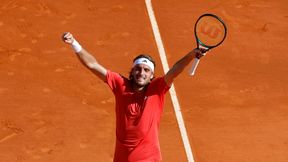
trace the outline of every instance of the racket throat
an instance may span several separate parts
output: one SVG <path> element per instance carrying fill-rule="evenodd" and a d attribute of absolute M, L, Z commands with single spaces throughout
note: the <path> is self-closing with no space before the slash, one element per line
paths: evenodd
<path fill-rule="evenodd" d="M 198 46 L 197 48 L 204 51 L 205 52 L 206 52 L 211 48 L 207 46 L 206 46 L 199 40 L 198 44 L 197 42 Z"/>
<path fill-rule="evenodd" d="M 203 53 L 203 56 L 205 56 L 207 52 L 208 52 L 210 48 L 206 47 L 207 46 L 203 46 L 201 45 L 199 43 L 197 48 Z M 198 55 L 196 55 L 196 58 L 200 59 L 200 56 Z"/>

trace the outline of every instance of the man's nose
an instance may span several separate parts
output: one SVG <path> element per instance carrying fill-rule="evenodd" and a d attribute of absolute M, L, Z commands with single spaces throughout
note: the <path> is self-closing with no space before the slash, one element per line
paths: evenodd
<path fill-rule="evenodd" d="M 144 74 L 145 70 L 144 72 L 144 69 L 141 69 L 140 72 L 142 74 Z"/>
<path fill-rule="evenodd" d="M 140 71 L 140 74 L 143 75 L 145 74 L 145 69 L 143 67 Z"/>

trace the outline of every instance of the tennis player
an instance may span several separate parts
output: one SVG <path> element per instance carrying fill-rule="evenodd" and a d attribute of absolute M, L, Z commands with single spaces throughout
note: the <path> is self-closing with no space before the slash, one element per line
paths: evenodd
<path fill-rule="evenodd" d="M 115 72 L 109 70 L 104 67 L 88 52 L 78 43 L 71 33 L 67 32 L 63 34 L 62 38 L 64 42 L 71 45 L 74 51 L 82 62 L 102 80 L 110 87 L 115 97 L 116 104 L 115 108 L 116 114 L 116 143 L 114 157 L 114 162 L 156 162 L 161 161 L 162 157 L 161 157 L 159 141 L 158 137 L 160 117 L 163 111 L 164 99 L 164 95 L 169 89 L 173 81 L 195 57 L 201 58 L 204 54 L 202 50 L 194 49 L 177 62 L 163 77 L 154 78 L 155 62 L 149 55 L 138 55 L 133 61 L 129 77 L 127 78 Z"/>

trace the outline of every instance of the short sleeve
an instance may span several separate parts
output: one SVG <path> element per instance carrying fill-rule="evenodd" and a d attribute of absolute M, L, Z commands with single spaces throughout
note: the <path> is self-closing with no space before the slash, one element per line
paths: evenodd
<path fill-rule="evenodd" d="M 120 90 L 121 86 L 124 82 L 124 78 L 119 74 L 111 71 L 109 69 L 107 72 L 106 78 L 106 82 L 113 92 L 114 93 Z"/>
<path fill-rule="evenodd" d="M 157 78 L 152 81 L 150 86 L 152 87 L 150 88 L 154 90 L 152 91 L 156 91 L 160 94 L 165 94 L 170 88 L 170 86 L 168 86 L 164 79 L 164 77 L 161 77 Z"/>

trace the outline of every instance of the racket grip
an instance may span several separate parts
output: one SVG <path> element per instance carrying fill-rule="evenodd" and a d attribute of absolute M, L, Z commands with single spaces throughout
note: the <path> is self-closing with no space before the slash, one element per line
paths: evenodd
<path fill-rule="evenodd" d="M 192 77 L 195 73 L 197 67 L 200 61 L 200 59 L 196 58 L 193 60 L 192 66 L 189 72 L 189 73 Z"/>

